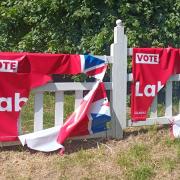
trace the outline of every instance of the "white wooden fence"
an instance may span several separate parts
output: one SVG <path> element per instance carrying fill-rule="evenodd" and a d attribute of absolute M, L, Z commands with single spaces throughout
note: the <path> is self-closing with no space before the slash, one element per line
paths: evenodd
<path fill-rule="evenodd" d="M 166 86 L 165 103 L 165 113 L 163 117 L 157 117 L 157 96 L 155 99 L 153 104 L 151 108 L 150 117 L 145 121 L 140 122 L 132 124 L 130 120 L 127 120 L 127 82 L 133 80 L 132 74 L 127 74 L 127 60 L 128 56 L 132 56 L 132 49 L 127 47 L 127 38 L 124 32 L 124 27 L 120 19 L 116 21 L 116 26 L 114 29 L 114 42 L 111 46 L 111 54 L 107 58 L 108 63 L 112 63 L 111 82 L 106 82 L 105 85 L 107 90 L 110 90 L 110 97 L 111 107 L 112 121 L 111 128 L 107 132 L 99 133 L 98 134 L 84 137 L 84 138 L 99 137 L 104 137 L 123 138 L 123 131 L 126 127 L 133 126 L 152 125 L 156 123 L 163 124 L 168 124 L 168 117 L 172 115 L 172 81 L 180 81 L 180 75 L 176 75 L 172 77 L 169 81 Z M 66 83 L 50 83 L 44 86 L 34 90 L 35 94 L 34 109 L 34 131 L 38 131 L 43 129 L 43 93 L 47 91 L 50 92 L 55 92 L 55 116 L 54 125 L 63 125 L 64 100 L 64 91 L 75 91 L 75 109 L 79 104 L 83 97 L 83 90 L 90 90 L 93 86 L 94 83 L 86 83 L 68 82 Z"/>
<path fill-rule="evenodd" d="M 108 62 L 113 64 L 112 65 L 111 82 L 107 82 L 105 83 L 107 90 L 110 90 L 110 96 L 112 119 L 112 123 L 111 127 L 109 131 L 97 134 L 89 137 L 104 137 L 123 138 L 123 129 L 130 126 L 137 126 L 159 124 L 165 124 L 169 123 L 168 117 L 172 117 L 172 81 L 180 81 L 180 75 L 176 75 L 171 77 L 166 86 L 165 101 L 165 112 L 164 116 L 160 117 L 157 116 L 157 96 L 155 99 L 151 108 L 150 117 L 145 121 L 138 122 L 132 124 L 131 120 L 127 120 L 127 82 L 133 80 L 132 74 L 127 74 L 127 60 L 128 56 L 132 56 L 132 48 L 127 48 L 127 38 L 124 32 L 124 27 L 120 19 L 116 21 L 116 26 L 114 29 L 114 42 L 111 46 L 111 54 L 107 58 Z M 35 98 L 34 128 L 34 131 L 43 130 L 43 93 L 46 91 L 51 91 L 55 92 L 55 118 L 54 125 L 63 125 L 63 114 L 64 96 L 64 92 L 72 90 L 75 91 L 75 108 L 78 106 L 83 97 L 83 90 L 90 90 L 94 83 L 78 83 L 75 82 L 71 83 L 50 83 L 43 87 L 41 87 L 35 90 L 36 93 Z"/>

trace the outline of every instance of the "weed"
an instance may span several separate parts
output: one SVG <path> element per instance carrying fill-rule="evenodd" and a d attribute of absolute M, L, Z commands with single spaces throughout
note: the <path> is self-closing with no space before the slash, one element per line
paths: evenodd
<path fill-rule="evenodd" d="M 118 158 L 118 162 L 117 160 L 118 165 L 119 165 L 124 168 L 124 172 L 128 179 L 142 179 L 144 180 L 144 178 L 147 179 L 153 175 L 153 168 L 149 165 L 148 165 L 150 161 L 150 151 L 149 147 L 143 144 L 135 144 L 135 145 L 131 147 L 128 151 L 120 153 L 119 152 Z"/>
<path fill-rule="evenodd" d="M 91 153 L 85 150 L 82 149 L 76 153 L 76 157 L 74 158 L 76 158 L 76 162 L 82 164 L 86 164 L 94 159 L 92 158 L 94 157 L 92 151 Z"/>
<path fill-rule="evenodd" d="M 162 168 L 167 171 L 169 172 L 173 172 L 172 171 L 176 166 L 177 163 L 176 160 L 171 158 L 166 157 L 164 158 L 163 159 L 161 163 Z"/>
<path fill-rule="evenodd" d="M 177 163 L 177 161 L 175 159 L 167 157 L 164 157 L 161 161 L 161 168 L 166 171 L 168 171 L 168 173 L 172 172 L 172 170 L 176 167 Z"/>
<path fill-rule="evenodd" d="M 131 147 L 130 151 L 130 155 L 134 157 L 136 159 L 140 161 L 144 161 L 148 159 L 149 155 L 149 150 L 148 146 L 146 146 L 143 144 L 136 144 L 132 147 Z"/>
<path fill-rule="evenodd" d="M 132 171 L 130 175 L 129 179 L 138 180 L 144 180 L 151 179 L 154 174 L 153 168 L 151 166 L 144 164 L 138 167 L 133 170 Z"/>
<path fill-rule="evenodd" d="M 65 171 L 69 168 L 73 168 L 76 164 L 76 162 L 72 156 L 65 156 L 60 159 L 57 159 L 54 163 L 57 168 L 59 169 L 57 170 L 61 170 Z"/>
<path fill-rule="evenodd" d="M 168 147 L 172 147 L 174 145 L 174 141 L 171 139 L 169 138 L 171 137 L 166 137 L 164 144 Z"/>
<path fill-rule="evenodd" d="M 119 165 L 124 168 L 127 169 L 134 167 L 133 166 L 133 161 L 131 156 L 129 156 L 129 153 L 122 153 L 118 155 L 117 160 L 118 165 Z"/>

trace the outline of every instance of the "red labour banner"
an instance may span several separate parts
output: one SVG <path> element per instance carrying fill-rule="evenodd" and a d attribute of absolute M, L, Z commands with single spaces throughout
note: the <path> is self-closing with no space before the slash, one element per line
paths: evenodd
<path fill-rule="evenodd" d="M 81 67 L 79 55 L 60 54 L 56 54 L 24 53 L 19 53 L 1 52 L 0 55 L 0 141 L 13 141 L 17 140 L 18 132 L 18 118 L 20 113 L 21 107 L 25 104 L 28 99 L 29 93 L 31 89 L 45 84 L 51 79 L 51 74 L 76 74 L 81 73 Z"/>
<path fill-rule="evenodd" d="M 18 119 L 21 108 L 26 102 L 28 100 L 29 92 L 34 88 L 46 84 L 50 80 L 52 80 L 51 75 L 54 74 L 71 74 L 73 75 L 81 73 L 85 73 L 94 77 L 95 78 L 103 76 L 105 72 L 105 60 L 99 59 L 90 55 L 64 54 L 32 53 L 25 53 L 27 52 L 19 53 L 1 52 L 0 55 L 0 120 L 0 141 L 13 141 L 17 140 L 18 132 Z M 96 112 L 89 121 L 93 119 L 96 124 L 96 128 L 92 122 L 92 128 L 91 132 L 98 132 L 106 130 L 105 126 L 107 121 L 111 120 L 109 114 L 103 116 L 102 115 L 106 113 L 101 114 L 101 124 L 98 116 Z M 77 132 L 79 133 L 79 125 L 75 127 L 78 128 Z M 70 134 L 74 136 L 73 132 Z M 100 102 L 96 102 L 97 105 Z M 104 104 L 104 109 L 106 109 Z"/>
<path fill-rule="evenodd" d="M 157 94 L 164 86 L 170 77 L 171 75 L 180 73 L 180 58 L 179 49 L 173 48 L 165 48 L 167 49 L 159 48 L 134 48 L 133 51 L 133 58 L 132 56 L 133 65 L 132 69 L 133 75 L 132 91 L 131 102 L 131 117 L 132 121 L 137 121 L 146 120 L 148 110 L 153 101 L 154 98 Z"/>
<path fill-rule="evenodd" d="M 18 133 L 17 131 L 18 123 L 18 119 L 21 108 L 28 99 L 29 94 L 30 90 L 30 77 L 29 73 L 13 73 L 1 72 L 0 75 L 0 118 L 0 141 L 12 141 L 17 140 Z"/>

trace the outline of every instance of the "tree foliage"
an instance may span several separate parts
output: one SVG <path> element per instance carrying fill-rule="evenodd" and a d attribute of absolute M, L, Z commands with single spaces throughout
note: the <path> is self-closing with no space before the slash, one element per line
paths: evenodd
<path fill-rule="evenodd" d="M 166 47 L 170 45 L 174 47 L 179 47 L 180 43 L 180 0 L 107 0 L 103 1 L 99 0 L 93 1 L 95 0 L 0 0 L 0 51 L 18 51 L 41 52 L 64 53 L 85 53 L 87 50 L 95 54 L 104 54 L 109 52 L 109 47 L 113 40 L 113 29 L 116 19 L 120 18 L 124 22 L 126 34 L 128 35 L 128 45 L 132 47 L 138 46 L 143 47 L 149 47 L 153 46 L 160 47 Z"/>

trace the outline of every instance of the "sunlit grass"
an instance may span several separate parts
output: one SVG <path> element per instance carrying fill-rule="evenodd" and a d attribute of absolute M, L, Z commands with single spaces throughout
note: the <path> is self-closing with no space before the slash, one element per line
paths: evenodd
<path fill-rule="evenodd" d="M 135 136 L 131 133 L 131 138 L 124 139 L 123 141 L 117 141 L 117 143 L 110 144 L 106 146 L 106 144 L 100 143 L 96 146 L 92 148 L 86 148 L 82 144 L 82 147 L 72 153 L 59 157 L 53 158 L 53 155 L 48 156 L 51 162 L 53 171 L 51 172 L 58 179 L 70 179 L 75 176 L 77 176 L 81 179 L 129 179 L 136 180 L 155 179 L 161 177 L 161 174 L 166 176 L 171 173 L 173 173 L 177 170 L 180 164 L 180 139 L 172 140 L 169 136 L 169 132 L 167 127 L 163 129 L 161 134 L 157 124 L 152 126 L 143 127 L 146 133 L 143 133 L 147 140 L 138 137 L 141 133 Z M 52 127 L 54 123 L 55 100 L 54 93 L 44 93 L 44 106 L 43 104 L 44 112 L 44 128 Z M 23 106 L 22 119 L 22 125 L 24 132 L 33 132 L 34 100 L 34 94 L 32 94 L 29 99 L 27 106 Z M 66 119 L 74 109 L 74 92 L 67 92 L 64 97 L 64 119 Z M 158 104 L 159 111 L 159 115 L 163 115 L 164 111 L 163 104 Z M 14 168 L 12 172 L 6 178 L 14 178 L 14 174 L 18 174 Z M 176 103 L 174 107 L 174 112 L 178 112 L 178 106 Z M 31 174 L 26 174 L 22 177 L 31 178 Z M 125 148 L 123 143 L 129 143 Z M 32 163 L 34 168 L 35 159 Z M 70 149 L 74 149 L 73 144 Z M 43 169 L 47 172 L 47 167 Z M 19 151 L 23 153 L 23 150 Z M 46 159 L 44 156 L 42 159 Z"/>
<path fill-rule="evenodd" d="M 127 178 L 130 179 L 140 180 L 149 179 L 153 176 L 154 172 L 153 167 L 151 162 L 150 153 L 150 147 L 144 144 L 136 144 L 134 145 L 125 151 L 118 154 L 117 162 L 120 167 L 124 169 L 124 173 Z"/>
<path fill-rule="evenodd" d="M 44 93 L 43 102 L 43 127 L 44 129 L 49 128 L 54 126 L 55 112 L 55 93 L 46 92 Z M 23 108 L 21 114 L 21 123 L 23 132 L 32 132 L 34 127 L 34 93 L 32 93 L 29 98 L 28 102 L 27 103 Z M 64 98 L 64 119 L 66 119 L 74 110 L 74 94 L 71 92 L 67 92 L 69 93 L 65 93 Z"/>

